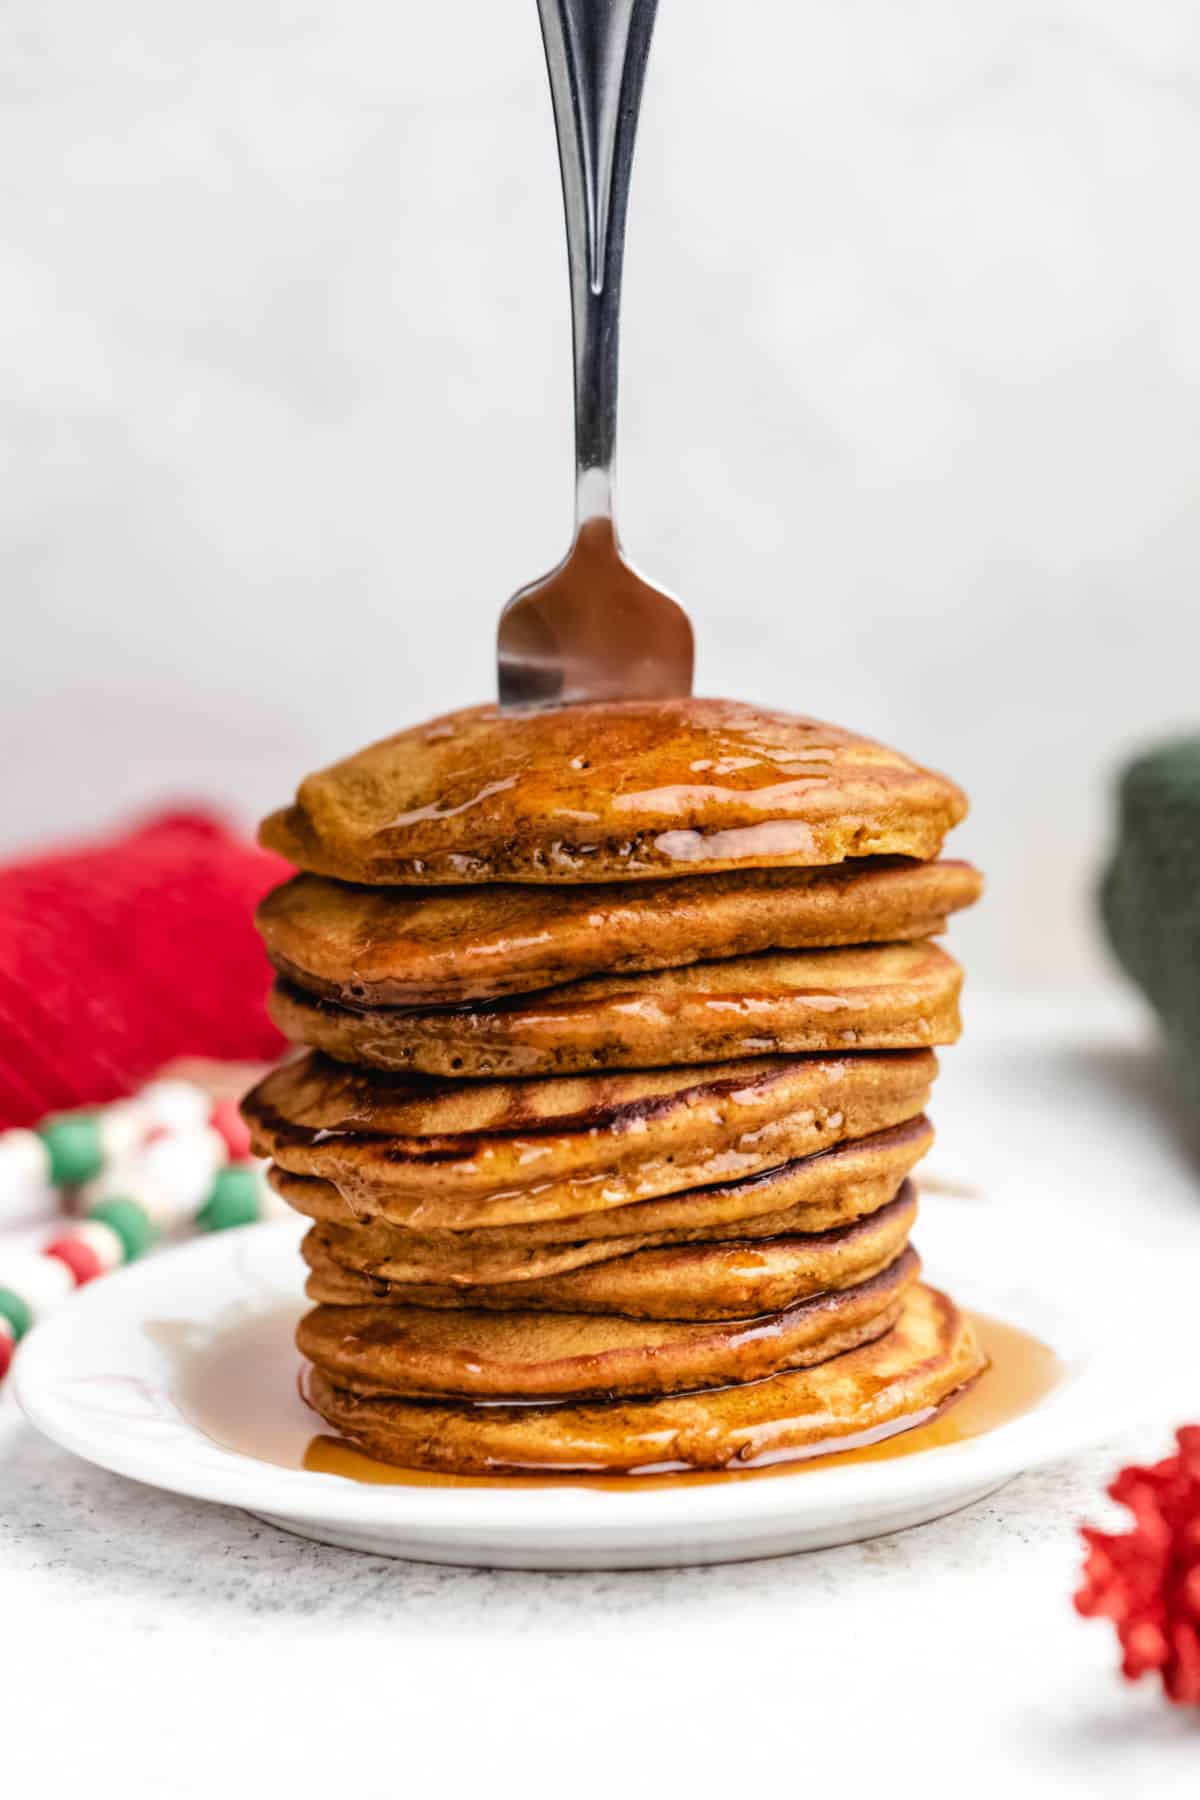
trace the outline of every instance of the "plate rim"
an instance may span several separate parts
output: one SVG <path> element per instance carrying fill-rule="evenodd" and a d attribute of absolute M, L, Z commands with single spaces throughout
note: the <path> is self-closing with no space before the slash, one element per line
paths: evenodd
<path fill-rule="evenodd" d="M 1060 1304 L 1019 1282 L 991 1280 L 936 1254 L 930 1278 L 951 1287 L 959 1304 L 1012 1318 L 1012 1296 L 1018 1296 L 1016 1321 L 1048 1338 L 1067 1365 L 1065 1379 L 1029 1411 L 978 1437 L 930 1450 L 917 1457 L 803 1471 L 803 1480 L 774 1479 L 606 1492 L 595 1485 L 465 1489 L 358 1483 L 332 1473 L 295 1470 L 249 1457 L 210 1438 L 179 1409 L 162 1374 L 163 1429 L 126 1442 L 117 1432 L 106 1439 L 95 1414 L 69 1402 L 60 1385 L 71 1364 L 85 1364 L 89 1336 L 98 1321 L 131 1332 L 162 1306 L 186 1261 L 188 1280 L 224 1269 L 231 1282 L 237 1258 L 272 1257 L 294 1252 L 302 1226 L 278 1219 L 171 1248 L 92 1285 L 32 1332 L 18 1348 L 8 1382 L 23 1416 L 52 1442 L 100 1468 L 167 1492 L 311 1524 L 316 1520 L 397 1537 L 416 1532 L 447 1541 L 477 1536 L 515 1545 L 533 1538 L 553 1551 L 555 1539 L 604 1539 L 615 1547 L 645 1536 L 731 1536 L 767 1525 L 795 1524 L 836 1513 L 851 1521 L 883 1507 L 949 1502 L 1114 1437 L 1151 1408 L 1144 1386 Z M 143 1335 L 128 1354 L 152 1361 L 163 1354 Z M 145 1368 L 112 1372 L 113 1377 L 147 1382 Z M 248 1296 L 217 1293 L 214 1308 Z M 280 1282 L 271 1301 L 289 1299 L 289 1288 Z M 192 1457 L 180 1453 L 179 1437 L 193 1441 Z"/>

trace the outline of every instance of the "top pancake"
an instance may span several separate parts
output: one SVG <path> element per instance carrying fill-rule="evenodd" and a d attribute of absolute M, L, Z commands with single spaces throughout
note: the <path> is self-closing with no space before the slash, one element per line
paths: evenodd
<path fill-rule="evenodd" d="M 298 875 L 266 896 L 255 918 L 275 967 L 298 987 L 344 1004 L 377 1007 L 460 1004 L 544 989 L 594 974 L 642 972 L 764 951 L 882 943 L 926 937 L 943 930 L 948 914 L 972 903 L 982 890 L 981 876 L 968 863 L 881 857 L 849 860 L 837 867 L 745 871 L 658 881 L 622 882 L 563 890 L 528 885 L 430 890 L 351 886 L 314 875 Z"/>
<path fill-rule="evenodd" d="M 945 834 L 966 812 L 966 798 L 954 783 L 873 742 L 811 719 L 725 700 L 612 701 L 505 714 L 493 705 L 467 709 L 400 732 L 302 781 L 295 804 L 266 819 L 260 840 L 305 870 L 351 882 L 432 885 L 484 882 L 596 882 L 777 866 L 820 866 L 875 854 L 935 858 Z"/>

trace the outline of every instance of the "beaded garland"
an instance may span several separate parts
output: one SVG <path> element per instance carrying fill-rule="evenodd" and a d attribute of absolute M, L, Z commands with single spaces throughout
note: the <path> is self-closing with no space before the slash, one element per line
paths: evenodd
<path fill-rule="evenodd" d="M 41 1246 L 9 1251 L 0 1239 L 0 1380 L 6 1374 L 17 1344 L 30 1328 L 86 1283 L 143 1255 L 162 1232 L 187 1225 L 206 1231 L 224 1230 L 283 1212 L 282 1204 L 265 1181 L 265 1165 L 251 1156 L 249 1135 L 234 1099 L 214 1098 L 198 1084 L 166 1076 L 151 1082 L 130 1098 L 99 1107 L 50 1116 L 35 1128 L 0 1131 L 0 1228 L 63 1209 L 65 1198 L 74 1195 L 73 1217 Z"/>

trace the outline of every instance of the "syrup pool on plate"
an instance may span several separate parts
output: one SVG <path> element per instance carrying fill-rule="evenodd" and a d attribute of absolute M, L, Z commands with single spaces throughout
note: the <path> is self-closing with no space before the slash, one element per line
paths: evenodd
<path fill-rule="evenodd" d="M 1019 1327 L 981 1313 L 969 1314 L 990 1366 L 970 1387 L 932 1413 L 824 1452 L 819 1450 L 766 1466 L 728 1471 L 687 1471 L 621 1476 L 556 1475 L 460 1476 L 397 1468 L 372 1459 L 341 1438 L 313 1430 L 314 1416 L 301 1397 L 299 1381 L 302 1366 L 292 1340 L 301 1306 L 289 1304 L 249 1318 L 221 1332 L 207 1346 L 186 1352 L 172 1387 L 180 1410 L 206 1435 L 230 1450 L 280 1467 L 326 1473 L 370 1484 L 429 1487 L 586 1487 L 625 1490 L 781 1477 L 818 1469 L 906 1457 L 979 1437 L 1031 1411 L 1063 1380 L 1064 1364 L 1051 1347 Z"/>

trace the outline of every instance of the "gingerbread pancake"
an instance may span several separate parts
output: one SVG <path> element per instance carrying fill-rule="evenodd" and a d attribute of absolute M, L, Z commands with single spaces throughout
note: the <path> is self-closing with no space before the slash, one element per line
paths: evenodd
<path fill-rule="evenodd" d="M 629 976 L 602 976 L 487 1005 L 434 1011 L 349 1009 L 277 981 L 268 1008 L 284 1035 L 350 1064 L 452 1077 L 515 1077 L 725 1061 L 741 1056 L 953 1044 L 959 1033 L 960 966 L 945 951 L 927 942 L 763 954 Z"/>
<path fill-rule="evenodd" d="M 261 903 L 255 919 L 274 966 L 298 988 L 353 1006 L 431 1006 L 503 998 L 606 972 L 624 974 L 764 951 L 892 942 L 929 937 L 944 929 L 947 916 L 978 899 L 983 880 L 969 864 L 955 860 L 928 863 L 882 857 L 852 860 L 832 868 L 763 870 L 570 888 L 520 885 L 432 890 L 351 886 L 315 875 L 299 875 L 274 890 Z"/>
<path fill-rule="evenodd" d="M 875 854 L 935 858 L 945 833 L 966 814 L 966 798 L 956 785 L 893 751 L 844 730 L 803 717 L 722 699 L 610 702 L 503 713 L 495 705 L 466 709 L 405 730 L 303 780 L 294 803 L 265 820 L 260 840 L 304 870 L 351 882 L 432 885 L 490 882 L 596 882 L 777 866 L 820 866 Z"/>
<path fill-rule="evenodd" d="M 567 1218 L 477 1230 L 418 1232 L 377 1217 L 359 1219 L 334 1184 L 271 1166 L 269 1181 L 294 1210 L 316 1221 L 322 1251 L 344 1271 L 384 1282 L 438 1284 L 458 1291 L 488 1284 L 520 1284 L 666 1246 L 827 1232 L 876 1212 L 894 1200 L 906 1176 L 933 1143 L 928 1120 L 922 1117 L 734 1183 L 718 1184 L 575 1219 Z"/>
<path fill-rule="evenodd" d="M 766 1058 L 686 1069 L 448 1088 L 433 1084 L 421 1094 L 414 1081 L 342 1067 L 312 1056 L 276 1069 L 242 1102 L 255 1150 L 295 1174 L 317 1176 L 336 1184 L 355 1212 L 377 1214 L 417 1230 L 458 1230 L 585 1215 L 758 1172 L 913 1118 L 923 1109 L 937 1064 L 930 1051 L 896 1051 L 838 1057 Z M 447 1121 L 490 1117 L 492 1129 L 438 1130 Z"/>
<path fill-rule="evenodd" d="M 400 1467 L 474 1475 L 532 1472 L 618 1473 L 747 1468 L 815 1454 L 859 1438 L 917 1425 L 979 1375 L 986 1365 L 969 1323 L 945 1295 L 918 1282 L 906 1291 L 895 1324 L 880 1337 L 812 1368 L 779 1374 L 755 1382 L 659 1398 L 571 1404 L 513 1406 L 378 1398 L 352 1392 L 316 1368 L 306 1378 L 309 1403 L 329 1424 L 374 1458 Z"/>
<path fill-rule="evenodd" d="M 679 1320 L 743 1319 L 784 1310 L 819 1293 L 853 1286 L 876 1275 L 896 1259 L 905 1246 L 917 1213 L 916 1193 L 908 1183 L 894 1202 L 855 1222 L 823 1232 L 780 1234 L 752 1243 L 703 1242 L 639 1251 L 554 1276 L 463 1288 L 454 1284 L 395 1282 L 352 1269 L 353 1245 L 340 1244 L 344 1261 L 333 1254 L 327 1240 L 328 1227 L 313 1226 L 301 1248 L 311 1271 L 306 1291 L 314 1302 L 345 1306 L 392 1304 L 407 1307 L 616 1314 L 633 1318 Z M 343 1239 L 354 1237 L 354 1228 L 343 1228 Z"/>
<path fill-rule="evenodd" d="M 393 1304 L 318 1306 L 300 1320 L 295 1339 L 300 1352 L 341 1386 L 360 1393 L 421 1397 L 561 1400 L 672 1393 L 746 1381 L 825 1360 L 883 1333 L 895 1321 L 904 1291 L 915 1282 L 921 1265 L 915 1252 L 907 1248 L 882 1271 L 860 1284 L 801 1301 L 785 1310 L 757 1317 L 694 1322 L 561 1312 L 500 1312 L 477 1309 L 439 1310 Z"/>

